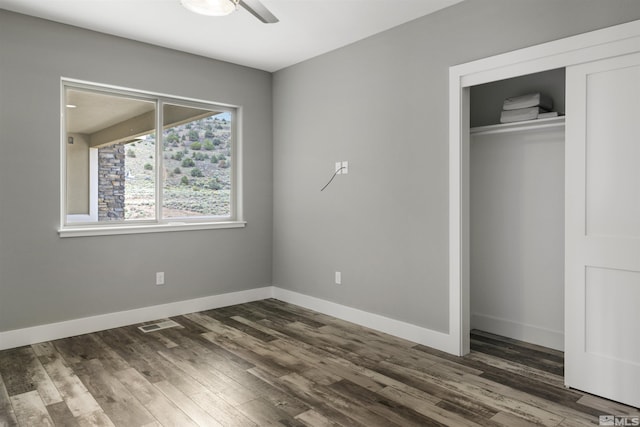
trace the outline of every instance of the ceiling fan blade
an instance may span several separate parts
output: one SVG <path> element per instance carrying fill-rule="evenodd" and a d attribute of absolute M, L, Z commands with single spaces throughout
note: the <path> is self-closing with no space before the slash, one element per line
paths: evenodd
<path fill-rule="evenodd" d="M 239 4 L 243 7 L 250 13 L 264 23 L 276 23 L 280 20 L 272 14 L 259 0 L 240 0 Z"/>

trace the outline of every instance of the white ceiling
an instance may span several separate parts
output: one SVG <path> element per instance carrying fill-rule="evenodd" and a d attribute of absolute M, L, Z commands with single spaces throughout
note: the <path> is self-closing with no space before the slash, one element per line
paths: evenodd
<path fill-rule="evenodd" d="M 207 17 L 194 14 L 182 7 L 179 0 L 0 0 L 0 8 L 89 29 L 268 71 L 275 71 L 354 42 L 457 3 L 463 0 L 261 0 L 281 21 L 275 24 L 263 24 L 242 8 L 227 17 Z"/>

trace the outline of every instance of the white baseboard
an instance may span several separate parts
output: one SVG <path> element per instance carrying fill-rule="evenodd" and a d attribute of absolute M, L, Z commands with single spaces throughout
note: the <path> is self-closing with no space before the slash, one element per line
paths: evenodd
<path fill-rule="evenodd" d="M 211 296 L 124 311 L 117 312 L 20 329 L 0 332 L 0 350 L 38 343 L 88 333 L 174 316 L 270 298 L 272 294 L 272 286 Z"/>
<path fill-rule="evenodd" d="M 273 297 L 282 301 L 293 304 L 379 331 L 449 353 L 456 354 L 457 347 L 451 343 L 454 341 L 450 335 L 372 313 L 291 291 L 275 287 L 273 287 Z"/>
<path fill-rule="evenodd" d="M 564 332 L 552 330 L 528 324 L 519 323 L 514 321 L 477 313 L 471 314 L 471 325 L 472 329 L 476 329 L 495 334 L 535 344 L 562 351 L 564 350 Z"/>
<path fill-rule="evenodd" d="M 236 292 L 117 312 L 14 330 L 0 332 L 0 350 L 17 347 L 129 325 L 175 316 L 233 305 L 270 298 L 274 298 L 344 320 L 450 353 L 455 354 L 456 348 L 450 335 L 372 313 L 272 286 Z"/>

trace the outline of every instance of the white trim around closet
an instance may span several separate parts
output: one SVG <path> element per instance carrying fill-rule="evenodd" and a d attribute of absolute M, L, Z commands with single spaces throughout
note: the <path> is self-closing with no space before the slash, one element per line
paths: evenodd
<path fill-rule="evenodd" d="M 471 62 L 450 67 L 449 72 L 449 323 L 448 348 L 454 348 L 453 354 L 463 355 L 469 352 L 469 329 L 470 325 L 469 300 L 469 97 L 471 86 L 574 65 L 633 52 L 640 51 L 640 20 L 627 23 Z"/>

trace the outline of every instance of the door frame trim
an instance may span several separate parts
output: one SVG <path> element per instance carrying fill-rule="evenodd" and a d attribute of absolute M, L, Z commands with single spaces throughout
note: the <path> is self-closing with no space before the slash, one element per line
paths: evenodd
<path fill-rule="evenodd" d="M 640 51 L 640 20 L 638 20 L 490 57 L 450 67 L 449 72 L 449 341 L 447 347 L 451 353 L 461 356 L 470 352 L 470 301 L 469 194 L 469 169 L 470 87 L 476 85 L 579 64 Z"/>

